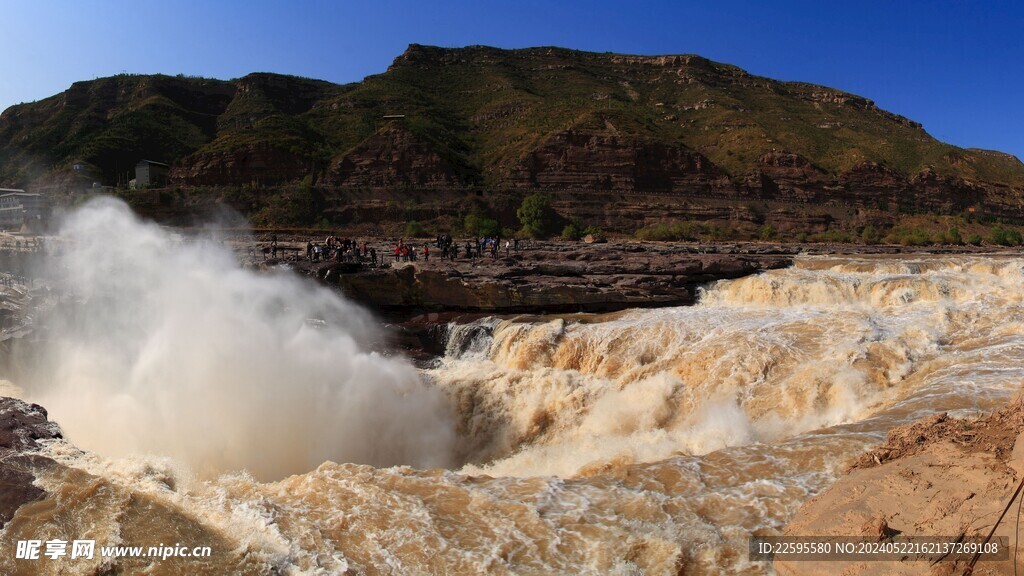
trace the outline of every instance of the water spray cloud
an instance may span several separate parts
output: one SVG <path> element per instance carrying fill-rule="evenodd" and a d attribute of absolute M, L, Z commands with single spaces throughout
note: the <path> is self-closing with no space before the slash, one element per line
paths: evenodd
<path fill-rule="evenodd" d="M 379 336 L 369 315 L 334 293 L 289 274 L 259 274 L 242 269 L 230 251 L 216 242 L 187 240 L 157 226 L 139 221 L 123 203 L 103 198 L 69 215 L 60 234 L 68 242 L 47 272 L 73 294 L 73 304 L 61 306 L 47 322 L 53 329 L 27 395 L 46 406 L 76 444 L 109 455 L 155 453 L 184 461 L 203 474 L 244 468 L 265 479 L 306 471 L 327 460 L 384 465 L 405 464 L 426 467 L 450 465 L 454 430 L 443 394 L 425 385 L 409 362 L 370 351 L 366 344 Z"/>

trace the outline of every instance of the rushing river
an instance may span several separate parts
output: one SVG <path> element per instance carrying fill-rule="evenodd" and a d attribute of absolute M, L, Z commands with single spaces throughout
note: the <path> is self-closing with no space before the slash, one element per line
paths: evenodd
<path fill-rule="evenodd" d="M 749 534 L 772 534 L 863 451 L 881 441 L 889 428 L 942 410 L 963 416 L 1000 405 L 1024 381 L 1024 259 L 1002 256 L 803 257 L 792 268 L 707 286 L 697 306 L 528 322 L 490 319 L 449 327 L 447 353 L 430 367 L 415 371 L 407 361 L 366 352 L 359 344 L 365 323 L 335 296 L 284 280 L 239 276 L 228 299 L 203 275 L 203 258 L 186 258 L 193 276 L 183 283 L 149 275 L 118 293 L 132 303 L 155 289 L 160 302 L 185 298 L 169 308 L 170 319 L 129 306 L 137 322 L 105 319 L 138 344 L 98 365 L 93 355 L 125 343 L 69 323 L 57 352 L 77 358 L 47 376 L 71 382 L 22 392 L 47 406 L 72 443 L 54 442 L 46 452 L 64 465 L 39 472 L 48 499 L 24 507 L 0 535 L 3 549 L 24 538 L 93 538 L 103 543 L 212 545 L 211 559 L 168 561 L 160 569 L 183 574 L 473 574 L 761 574 L 771 568 L 745 560 Z M 110 565 L 100 560 L 18 563 L 0 556 L 2 574 L 95 573 Z M 337 316 L 338 328 L 310 330 L 301 320 L 310 310 L 266 303 L 293 289 L 315 301 L 318 318 Z M 282 347 L 293 357 L 284 368 L 262 356 Z M 257 322 L 231 306 L 239 298 L 262 313 Z M 248 331 L 241 348 L 203 338 L 235 339 L 232 328 Z M 143 559 L 118 562 L 125 574 L 146 566 Z M 175 247 L 160 262 L 179 275 Z M 189 311 L 204 311 L 197 323 L 174 320 Z M 151 250 L 163 250 L 159 234 L 150 230 Z M 178 387 L 199 407 L 191 412 Z M 150 282 L 173 282 L 166 293 Z M 253 416 L 229 408 L 233 399 Z M 75 317 L 95 321 L 86 310 Z"/>

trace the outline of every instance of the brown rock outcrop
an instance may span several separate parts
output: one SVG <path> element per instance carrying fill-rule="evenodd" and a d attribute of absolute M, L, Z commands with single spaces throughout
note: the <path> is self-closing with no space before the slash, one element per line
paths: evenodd
<path fill-rule="evenodd" d="M 960 179 L 945 177 L 938 174 L 930 168 L 926 168 L 910 179 L 912 196 L 907 199 L 909 204 L 941 212 L 959 211 L 971 206 L 983 203 L 986 196 L 986 188 L 982 186 Z"/>
<path fill-rule="evenodd" d="M 241 126 L 238 121 L 252 121 L 275 113 L 300 114 L 311 109 L 331 87 L 331 83 L 309 79 L 266 73 L 252 73 L 235 81 L 236 92 L 232 101 L 226 109 L 224 121 L 229 127 L 237 129 Z"/>
<path fill-rule="evenodd" d="M 553 312 L 608 311 L 632 307 L 692 304 L 697 285 L 715 280 L 733 278 L 791 265 L 791 253 L 758 254 L 754 252 L 701 254 L 688 247 L 611 242 L 602 244 L 553 245 L 543 249 L 523 251 L 508 258 L 481 258 L 476 263 L 441 261 L 398 263 L 388 268 L 330 275 L 347 295 L 373 308 L 386 311 L 447 310 L 494 312 Z"/>
<path fill-rule="evenodd" d="M 400 186 L 445 187 L 461 183 L 454 167 L 429 145 L 419 139 L 410 131 L 399 124 L 393 122 L 362 142 L 356 148 L 333 161 L 327 180 L 330 184 L 345 187 L 377 187 Z"/>
<path fill-rule="evenodd" d="M 842 191 L 842 196 L 851 203 L 859 205 L 894 205 L 901 200 L 908 200 L 903 196 L 909 191 L 910 183 L 901 175 L 887 166 L 873 162 L 861 162 L 839 176 L 838 184 Z"/>
<path fill-rule="evenodd" d="M 761 198 L 793 200 L 803 202 L 811 201 L 818 197 L 829 182 L 826 173 L 812 165 L 807 159 L 798 154 L 781 151 L 773 151 L 758 158 L 758 167 L 745 181 L 754 185 L 754 195 Z"/>
<path fill-rule="evenodd" d="M 884 444 L 861 457 L 852 467 L 850 473 L 824 492 L 805 504 L 783 531 L 787 536 L 874 536 L 878 526 L 884 526 L 888 534 L 877 535 L 880 539 L 896 533 L 904 535 L 984 538 L 1009 500 L 1024 470 L 1024 396 L 1019 396 L 1007 408 L 978 419 L 956 419 L 940 414 L 891 430 Z M 861 561 L 826 562 L 778 560 L 773 565 L 782 576 L 837 574 L 963 574 L 965 562 L 944 561 L 933 565 L 920 561 L 895 562 Z M 976 564 L 974 574 L 1014 574 L 1014 563 L 1009 561 L 989 561 Z M 995 537 L 1007 537 L 1011 546 L 1016 548 L 1021 528 L 1010 518 L 1004 518 L 995 532 Z M 1024 556 L 1017 554 L 1017 560 L 1024 563 Z"/>
<path fill-rule="evenodd" d="M 748 175 L 744 181 L 745 187 L 750 189 L 749 194 L 758 198 L 813 203 L 835 203 L 859 207 L 900 206 L 917 210 L 928 210 L 946 213 L 958 211 L 982 202 L 986 196 L 983 188 L 963 180 L 938 176 L 932 169 L 926 169 L 909 179 L 884 164 L 866 161 L 859 163 L 834 178 L 813 166 L 808 160 L 794 153 L 773 152 L 759 158 L 759 169 Z"/>
<path fill-rule="evenodd" d="M 203 152 L 187 157 L 171 168 L 170 177 L 173 183 L 183 185 L 228 185 L 244 183 L 272 184 L 290 182 L 301 178 L 310 171 L 310 162 L 297 154 L 279 149 L 267 143 L 261 143 L 226 151 Z"/>
<path fill-rule="evenodd" d="M 728 179 L 712 162 L 699 153 L 681 146 L 671 146 L 659 143 L 649 143 L 629 138 L 570 130 L 559 133 L 524 158 L 511 173 L 508 180 L 513 186 L 543 189 L 577 189 L 652 192 L 700 193 L 730 187 Z"/>
<path fill-rule="evenodd" d="M 33 485 L 34 477 L 33 469 L 52 464 L 52 460 L 29 453 L 39 447 L 38 440 L 61 438 L 60 428 L 47 420 L 47 411 L 40 406 L 12 398 L 0 397 L 0 528 L 11 519 L 21 505 L 41 498 L 45 495 L 44 491 Z"/>

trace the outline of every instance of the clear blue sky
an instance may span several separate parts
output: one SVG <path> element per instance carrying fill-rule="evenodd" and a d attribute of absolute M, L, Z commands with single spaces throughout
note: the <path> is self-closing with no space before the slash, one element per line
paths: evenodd
<path fill-rule="evenodd" d="M 960 146 L 993 148 L 1024 156 L 1024 4 L 999 1 L 732 1 L 576 1 L 540 0 L 498 1 L 365 0 L 360 2 L 300 0 L 196 1 L 4 0 L 0 56 L 0 107 L 39 99 L 66 89 L 74 81 L 125 72 L 183 74 L 230 78 L 256 71 L 272 71 L 347 83 L 381 71 L 410 43 L 456 46 L 484 44 L 507 48 L 552 45 L 588 50 L 646 54 L 694 53 L 739 66 L 758 75 L 823 84 L 869 97 L 885 108 L 919 121 L 937 138 Z"/>

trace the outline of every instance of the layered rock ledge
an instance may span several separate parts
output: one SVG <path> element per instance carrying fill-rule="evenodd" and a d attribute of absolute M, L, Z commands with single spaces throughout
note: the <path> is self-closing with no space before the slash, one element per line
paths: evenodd
<path fill-rule="evenodd" d="M 706 247 L 683 245 L 614 242 L 594 244 L 551 243 L 517 252 L 501 250 L 497 259 L 488 256 L 471 261 L 463 258 L 455 262 L 438 259 L 436 252 L 429 261 L 395 262 L 386 267 L 352 269 L 342 264 L 326 264 L 318 267 L 316 273 L 330 283 L 339 286 L 346 295 L 379 311 L 473 311 L 493 313 L 604 312 L 628 308 L 693 304 L 698 286 L 712 281 L 737 278 L 767 270 L 790 266 L 798 250 L 778 246 Z"/>

